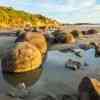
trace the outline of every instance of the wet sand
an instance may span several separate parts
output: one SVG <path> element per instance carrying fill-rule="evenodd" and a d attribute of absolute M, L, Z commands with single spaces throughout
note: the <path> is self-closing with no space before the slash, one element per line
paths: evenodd
<path fill-rule="evenodd" d="M 64 65 L 64 58 L 65 58 L 63 54 L 62 54 L 57 51 L 52 51 L 48 53 L 48 57 L 43 67 L 43 71 L 41 75 L 39 80 L 31 87 L 31 91 L 30 95 L 26 98 L 23 100 L 34 100 L 32 99 L 40 100 L 42 99 L 35 99 L 37 98 L 42 97 L 44 95 L 48 95 L 48 94 L 56 98 L 58 99 L 56 100 L 60 100 L 60 96 L 65 94 L 67 95 L 74 96 L 78 94 L 78 87 L 81 80 L 84 76 L 87 76 L 96 78 L 100 80 L 100 70 L 99 66 L 95 68 L 94 69 L 94 70 L 89 69 L 91 68 L 86 68 L 74 71 L 69 69 L 66 69 Z M 7 85 L 7 84 L 2 78 L 1 76 L 0 81 L 1 86 L 0 89 L 0 94 L 1 96 L 6 94 L 8 90 L 9 92 L 11 88 L 11 86 Z M 96 71 L 97 68 L 99 69 L 99 70 Z M 5 96 L 4 96 L 4 98 L 8 98 Z M 18 98 L 14 99 L 17 100 L 17 99 Z M 74 100 L 76 98 L 72 99 Z M 7 99 L 3 99 L 5 100 Z"/>
<path fill-rule="evenodd" d="M 50 51 L 49 50 L 47 59 L 44 65 L 43 66 L 43 71 L 38 81 L 32 86 L 30 90 L 31 92 L 28 96 L 23 99 L 19 98 L 14 98 L 7 96 L 7 93 L 13 89 L 11 85 L 7 85 L 9 84 L 3 79 L 1 72 L 0 75 L 0 100 L 42 100 L 41 98 L 46 95 L 50 95 L 56 99 L 54 100 L 62 100 L 62 95 L 66 94 L 67 95 L 72 96 L 70 97 L 75 98 L 71 100 L 77 100 L 76 96 L 78 95 L 78 87 L 80 83 L 81 80 L 84 76 L 93 77 L 99 80 L 100 80 L 100 58 L 96 59 L 95 59 L 91 56 L 93 58 L 89 60 L 89 66 L 86 67 L 82 66 L 82 68 L 78 70 L 75 71 L 65 68 L 65 64 L 66 60 L 70 57 L 69 54 L 65 53 L 61 53 L 57 51 Z M 85 59 L 87 62 L 89 58 L 89 56 L 88 55 Z M 91 55 L 90 50 L 89 52 L 86 53 L 89 55 Z M 9 40 L 12 41 L 12 39 Z M 91 62 L 92 60 L 92 64 Z M 70 100 L 69 98 L 68 100 Z M 83 61 L 84 63 L 84 60 Z"/>

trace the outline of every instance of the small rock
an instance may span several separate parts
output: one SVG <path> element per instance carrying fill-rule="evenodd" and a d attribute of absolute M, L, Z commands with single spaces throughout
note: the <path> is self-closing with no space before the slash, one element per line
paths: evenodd
<path fill-rule="evenodd" d="M 75 70 L 80 69 L 81 63 L 76 61 L 74 61 L 70 59 L 66 62 L 65 67 L 73 70 Z"/>

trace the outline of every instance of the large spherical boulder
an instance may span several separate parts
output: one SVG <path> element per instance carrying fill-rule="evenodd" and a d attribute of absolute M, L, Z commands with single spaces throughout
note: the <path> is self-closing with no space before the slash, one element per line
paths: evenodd
<path fill-rule="evenodd" d="M 62 30 L 57 30 L 53 32 L 52 31 L 52 35 L 53 35 L 55 39 L 54 38 L 54 43 L 64 43 L 64 40 L 65 36 L 67 33 Z"/>
<path fill-rule="evenodd" d="M 41 59 L 42 59 L 40 51 L 33 45 L 32 45 L 27 42 L 21 42 L 17 43 L 15 47 L 7 51 L 2 60 L 2 70 L 6 72 L 25 72 L 39 68 L 42 62 Z"/>
<path fill-rule="evenodd" d="M 65 39 L 65 43 L 75 43 L 76 41 L 76 40 L 73 36 L 72 34 L 66 34 Z"/>

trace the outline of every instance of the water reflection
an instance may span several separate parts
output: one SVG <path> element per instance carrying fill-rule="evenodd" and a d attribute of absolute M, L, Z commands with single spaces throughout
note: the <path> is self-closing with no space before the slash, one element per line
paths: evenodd
<path fill-rule="evenodd" d="M 23 73 L 14 73 L 2 72 L 4 80 L 5 80 L 11 85 L 14 87 L 18 87 L 16 86 L 20 83 L 23 83 L 27 86 L 25 87 L 30 87 L 36 83 L 34 82 L 37 82 L 41 74 L 42 70 L 42 68 L 38 68 L 38 69 L 27 72 Z"/>
<path fill-rule="evenodd" d="M 85 51 L 81 54 L 85 54 L 83 56 L 83 58 L 79 59 L 79 58 L 69 53 L 63 53 L 56 51 L 49 51 L 47 59 L 44 65 L 44 70 L 41 68 L 34 71 L 29 72 L 25 73 L 18 74 L 12 73 L 3 73 L 3 77 L 8 83 L 12 85 L 12 87 L 17 87 L 20 82 L 24 82 L 28 88 L 32 86 L 34 88 L 31 88 L 31 94 L 27 97 L 34 99 L 36 96 L 37 98 L 35 99 L 38 100 L 37 97 L 45 94 L 48 94 L 48 92 L 54 94 L 52 95 L 59 94 L 72 94 L 77 93 L 77 89 L 79 85 L 80 81 L 84 76 L 89 75 L 89 77 L 93 76 L 92 77 L 97 79 L 100 80 L 100 62 L 100 58 L 95 58 L 94 55 L 94 50 L 90 49 L 91 50 Z M 68 58 L 72 58 L 79 61 L 87 62 L 89 65 L 86 67 L 82 66 L 82 69 L 76 71 L 72 71 L 68 69 L 65 69 L 65 63 Z M 40 78 L 39 82 L 38 80 L 41 75 L 41 80 Z M 42 77 L 41 74 L 42 70 L 43 70 Z M 91 69 L 96 69 L 92 71 L 91 70 Z M 34 84 L 37 82 L 39 84 Z M 6 90 L 10 91 L 9 89 Z M 84 71 L 83 69 L 84 67 Z M 20 91 L 19 93 L 21 93 Z"/>

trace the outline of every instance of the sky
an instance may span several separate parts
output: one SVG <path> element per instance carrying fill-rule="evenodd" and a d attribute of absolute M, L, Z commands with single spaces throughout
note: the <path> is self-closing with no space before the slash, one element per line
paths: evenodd
<path fill-rule="evenodd" d="M 10 6 L 16 9 L 20 10 L 24 10 L 31 13 L 40 14 L 47 16 L 50 18 L 52 18 L 65 23 L 78 23 L 76 22 L 86 23 L 90 22 L 91 23 L 100 23 L 100 0 L 0 0 L 0 5 L 3 6 Z"/>

